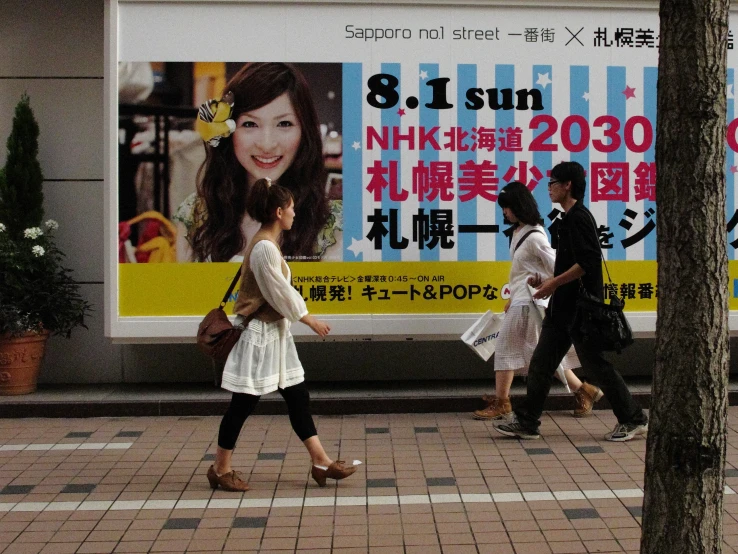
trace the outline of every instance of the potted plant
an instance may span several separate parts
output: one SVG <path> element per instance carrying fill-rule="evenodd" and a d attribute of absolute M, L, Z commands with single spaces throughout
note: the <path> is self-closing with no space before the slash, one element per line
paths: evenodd
<path fill-rule="evenodd" d="M 7 143 L 7 158 L 5 167 L 0 172 L 0 394 L 26 394 L 36 390 L 36 384 L 46 342 L 50 334 L 59 334 L 68 337 L 75 326 L 85 327 L 84 318 L 90 311 L 90 305 L 80 296 L 78 283 L 71 277 L 71 271 L 63 266 L 64 254 L 56 247 L 53 234 L 59 225 L 53 220 L 43 221 L 43 177 L 37 157 L 39 128 L 31 109 L 28 95 L 23 95 L 15 110 L 12 130 Z"/>

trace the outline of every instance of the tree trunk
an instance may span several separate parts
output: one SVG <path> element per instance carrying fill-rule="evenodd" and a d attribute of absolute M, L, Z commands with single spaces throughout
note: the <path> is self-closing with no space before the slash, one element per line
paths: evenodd
<path fill-rule="evenodd" d="M 720 553 L 722 548 L 722 523 L 727 404 L 728 344 L 728 272 L 725 200 L 726 67 L 729 0 L 661 0 L 656 151 L 658 224 L 658 317 L 656 329 L 656 356 L 646 460 L 644 508 L 641 553 Z"/>

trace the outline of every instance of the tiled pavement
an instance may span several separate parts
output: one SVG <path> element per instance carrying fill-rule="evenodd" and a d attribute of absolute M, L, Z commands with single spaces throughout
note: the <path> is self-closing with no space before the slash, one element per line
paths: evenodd
<path fill-rule="evenodd" d="M 610 411 L 600 411 L 580 421 L 561 411 L 545 415 L 541 440 L 523 442 L 498 436 L 488 423 L 471 420 L 466 413 L 336 416 L 316 416 L 320 437 L 330 454 L 365 462 L 352 478 L 320 488 L 309 478 L 309 461 L 286 416 L 254 416 L 247 421 L 234 456 L 234 466 L 243 471 L 252 488 L 245 495 L 210 490 L 204 474 L 212 461 L 219 417 L 176 417 L 57 419 L 0 419 L 0 553 L 219 552 L 369 552 L 373 554 L 638 552 L 639 546 L 645 440 L 609 444 L 601 438 L 615 423 Z M 731 487 L 725 497 L 724 553 L 738 548 L 738 496 Z M 735 448 L 738 407 L 731 407 L 726 484 L 738 490 L 738 455 Z"/>

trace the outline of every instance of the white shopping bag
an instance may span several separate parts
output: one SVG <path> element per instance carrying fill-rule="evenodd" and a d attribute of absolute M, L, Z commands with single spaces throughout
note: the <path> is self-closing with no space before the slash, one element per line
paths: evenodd
<path fill-rule="evenodd" d="M 543 320 L 545 316 L 545 308 L 535 303 L 533 296 L 536 290 L 535 288 L 530 285 L 526 285 L 531 296 L 531 303 L 533 307 L 533 312 L 535 315 L 539 329 L 542 327 Z M 565 376 L 565 371 L 562 365 L 560 363 L 556 370 L 556 376 L 563 384 L 568 392 L 572 393 Z"/>
<path fill-rule="evenodd" d="M 462 341 L 465 343 L 485 361 L 489 360 L 495 350 L 496 341 L 505 314 L 496 314 L 489 310 L 476 321 L 472 325 L 461 337 Z"/>

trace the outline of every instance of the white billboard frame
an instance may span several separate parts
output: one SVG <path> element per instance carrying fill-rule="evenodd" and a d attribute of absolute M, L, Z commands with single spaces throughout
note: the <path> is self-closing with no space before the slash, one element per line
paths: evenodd
<path fill-rule="evenodd" d="M 571 0 L 567 1 L 479 0 L 385 0 L 380 2 L 367 0 L 342 1 L 288 0 L 254 1 L 247 0 L 105 0 L 105 43 L 104 108 L 105 164 L 105 334 L 117 342 L 193 342 L 201 316 L 173 317 L 118 317 L 118 298 L 119 290 L 117 252 L 118 222 L 118 167 L 117 152 L 118 86 L 117 71 L 119 56 L 120 32 L 119 7 L 156 6 L 169 10 L 176 10 L 180 6 L 197 4 L 284 5 L 293 9 L 298 5 L 344 5 L 348 8 L 362 5 L 452 7 L 464 6 L 536 7 L 571 9 L 581 8 L 609 10 L 620 8 L 651 11 L 658 10 L 658 1 L 630 0 Z M 424 340 L 457 339 L 479 315 L 467 313 L 443 313 L 439 314 L 358 314 L 321 316 L 334 328 L 330 340 L 400 340 L 419 339 Z M 651 337 L 655 335 L 656 312 L 626 312 L 636 337 Z M 315 338 L 305 326 L 294 326 L 293 331 L 299 341 Z M 730 332 L 738 331 L 738 312 L 730 312 Z"/>

